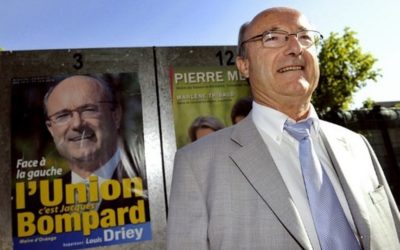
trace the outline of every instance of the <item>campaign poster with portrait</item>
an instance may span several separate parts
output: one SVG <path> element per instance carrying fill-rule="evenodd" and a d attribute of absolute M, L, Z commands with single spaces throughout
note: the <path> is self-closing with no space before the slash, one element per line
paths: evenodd
<path fill-rule="evenodd" d="M 244 98 L 250 98 L 250 88 L 245 78 L 241 76 L 235 66 L 213 66 L 208 67 L 181 67 L 171 68 L 170 73 L 170 77 L 174 119 L 177 149 L 189 143 L 194 139 L 192 134 L 191 127 L 198 123 L 202 122 L 215 124 L 217 128 L 226 127 L 232 125 L 231 117 L 232 109 L 237 102 Z"/>
<path fill-rule="evenodd" d="M 147 241 L 152 239 L 152 234 L 144 153 L 142 103 L 141 91 L 137 73 L 128 72 L 116 73 L 95 73 L 88 75 L 56 75 L 12 78 L 11 142 L 12 204 L 12 231 L 14 250 L 77 249 Z"/>

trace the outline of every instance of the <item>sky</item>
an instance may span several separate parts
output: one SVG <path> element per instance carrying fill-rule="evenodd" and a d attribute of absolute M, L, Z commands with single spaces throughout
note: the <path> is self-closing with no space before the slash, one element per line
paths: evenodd
<path fill-rule="evenodd" d="M 0 48 L 7 50 L 38 50 L 84 48 L 148 47 L 204 46 L 236 45 L 238 29 L 244 22 L 249 21 L 259 12 L 266 8 L 280 6 L 293 7 L 303 12 L 317 29 L 326 37 L 332 32 L 342 34 L 345 27 L 349 27 L 354 31 L 364 52 L 370 53 L 379 60 L 374 67 L 381 70 L 382 77 L 376 82 L 370 82 L 355 94 L 352 108 L 361 107 L 363 101 L 369 98 L 375 101 L 400 101 L 400 94 L 397 73 L 397 63 L 400 53 L 400 34 L 398 26 L 400 22 L 400 0 L 321 0 L 317 1 L 299 0 L 295 1 L 283 0 L 278 1 L 254 0 L 110 0 L 1 0 L 0 31 Z"/>

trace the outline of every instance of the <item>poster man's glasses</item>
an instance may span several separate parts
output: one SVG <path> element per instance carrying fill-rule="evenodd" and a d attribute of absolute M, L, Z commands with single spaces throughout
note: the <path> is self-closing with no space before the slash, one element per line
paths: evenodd
<path fill-rule="evenodd" d="M 101 101 L 96 104 L 88 103 L 90 104 L 85 104 L 74 109 L 64 109 L 53 114 L 48 116 L 47 119 L 49 120 L 56 125 L 63 125 L 68 124 L 72 119 L 74 111 L 75 112 L 79 115 L 81 119 L 99 118 L 97 117 L 99 117 L 101 113 L 100 109 L 99 104 L 114 104 L 114 102 L 110 101 Z"/>

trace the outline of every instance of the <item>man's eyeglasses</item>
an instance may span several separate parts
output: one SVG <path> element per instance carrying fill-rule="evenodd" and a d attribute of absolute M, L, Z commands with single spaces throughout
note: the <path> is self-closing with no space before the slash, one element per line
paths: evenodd
<path fill-rule="evenodd" d="M 76 108 L 71 110 L 69 109 L 64 109 L 53 114 L 48 116 L 47 119 L 54 123 L 56 125 L 64 125 L 70 122 L 73 116 L 73 113 L 76 112 L 78 113 L 81 119 L 95 118 L 99 117 L 101 113 L 100 110 L 99 105 L 89 103 Z M 114 104 L 114 102 L 110 101 L 101 101 L 97 103 L 100 104 Z"/>
<path fill-rule="evenodd" d="M 284 46 L 288 41 L 290 36 L 295 36 L 300 44 L 305 48 L 308 48 L 312 46 L 321 42 L 323 38 L 322 34 L 317 31 L 311 30 L 304 30 L 293 33 L 290 33 L 286 31 L 278 30 L 272 31 L 267 31 L 262 34 L 257 35 L 250 38 L 242 42 L 240 46 L 243 46 L 245 43 L 250 42 L 261 40 L 263 47 L 268 48 L 276 48 Z"/>

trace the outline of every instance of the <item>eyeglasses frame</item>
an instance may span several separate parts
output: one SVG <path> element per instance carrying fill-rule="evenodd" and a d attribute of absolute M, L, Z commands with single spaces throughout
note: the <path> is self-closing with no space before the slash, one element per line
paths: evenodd
<path fill-rule="evenodd" d="M 262 41 L 263 39 L 267 34 L 274 33 L 286 34 L 286 41 L 288 41 L 288 38 L 291 36 L 295 36 L 297 40 L 298 38 L 298 34 L 302 32 L 310 32 L 308 31 L 314 32 L 319 35 L 320 41 L 323 39 L 323 35 L 318 31 L 314 30 L 301 30 L 297 32 L 291 33 L 288 32 L 283 30 L 268 30 L 260 34 L 256 35 L 242 42 L 241 41 L 240 47 L 241 47 L 246 43 L 260 40 Z M 279 48 L 284 46 L 286 44 L 285 43 L 281 45 L 283 46 L 275 47 L 266 47 L 269 48 Z M 308 48 L 317 43 L 315 41 L 314 43 L 307 47 L 305 47 L 302 45 L 304 48 Z M 263 47 L 265 47 L 263 42 Z"/>
<path fill-rule="evenodd" d="M 86 105 L 95 104 L 103 104 L 101 103 L 111 104 L 115 105 L 115 101 L 97 101 L 99 102 L 91 103 L 87 103 L 76 108 L 72 110 L 68 110 L 72 116 L 73 112 L 78 112 L 80 116 L 81 114 L 78 110 Z M 49 121 L 55 124 L 56 125 L 60 125 L 68 123 L 69 122 L 62 123 L 60 124 L 54 121 L 52 118 L 53 117 L 61 112 L 63 110 L 56 112 L 53 114 L 46 117 L 47 121 Z M 114 110 L 114 108 L 111 109 Z M 70 118 L 72 117 L 71 115 Z"/>

